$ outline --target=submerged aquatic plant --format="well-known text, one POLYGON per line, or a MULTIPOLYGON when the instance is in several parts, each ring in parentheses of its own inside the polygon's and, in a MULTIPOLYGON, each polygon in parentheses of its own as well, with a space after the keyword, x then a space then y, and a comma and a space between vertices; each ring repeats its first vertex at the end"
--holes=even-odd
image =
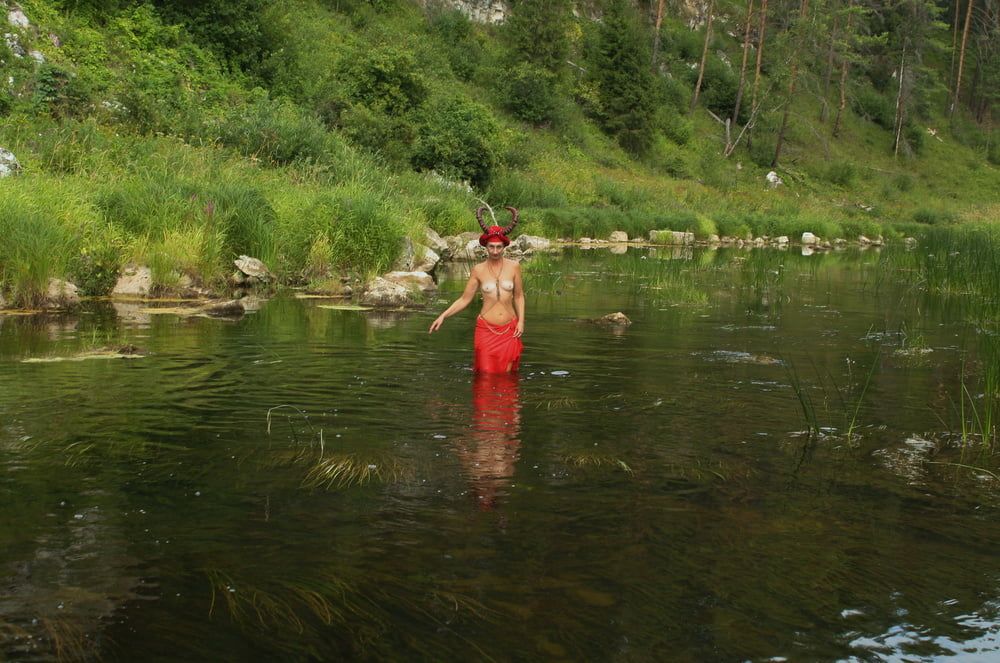
POLYGON ((634 476, 634 471, 624 460, 610 455, 589 453, 583 453, 579 454, 570 454, 563 457, 563 461, 568 464, 580 468, 590 467, 595 468, 608 467, 620 469, 630 476, 634 476))
POLYGON ((310 488, 324 487, 328 489, 361 486, 376 480, 382 482, 395 482, 400 480, 404 474, 402 465, 395 459, 385 454, 363 457, 353 453, 338 453, 315 460, 303 480, 302 486, 310 488))

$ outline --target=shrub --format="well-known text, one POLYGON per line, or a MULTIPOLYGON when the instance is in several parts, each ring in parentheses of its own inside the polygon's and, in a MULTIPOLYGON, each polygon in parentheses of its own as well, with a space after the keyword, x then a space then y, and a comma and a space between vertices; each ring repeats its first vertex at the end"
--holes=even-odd
POLYGON ((844 187, 849 187, 854 181, 856 174, 856 170, 854 166, 851 162, 843 161, 834 161, 827 165, 823 174, 824 179, 834 184, 844 187))
POLYGON ((387 162, 396 165, 403 165, 409 162, 415 137, 414 127, 407 119, 377 111, 360 104, 353 104, 340 114, 340 128, 343 134, 355 145, 371 153, 379 156, 387 162))
POLYGON ((895 123, 895 113, 894 106, 891 100, 867 86, 863 86, 856 91, 851 100, 852 108, 856 114, 870 121, 874 122, 885 129, 892 130, 895 123))
POLYGON ((914 185, 914 180, 912 176, 906 173, 897 174, 893 180, 894 185, 900 192, 908 192, 912 190, 914 185))
POLYGON ((246 104, 232 106, 214 126, 218 140, 224 145, 233 147, 243 154, 276 164, 285 164, 300 160, 322 161, 328 153, 330 139, 322 123, 316 118, 305 113, 290 101, 270 99, 265 91, 256 90, 254 99, 246 104))
POLYGON ((476 41, 470 20, 460 11, 455 9, 436 12, 432 17, 431 26, 454 74, 461 80, 468 81, 473 78, 480 62, 481 45, 476 41))
POLYGON ((957 221, 957 217, 952 211, 928 208, 919 208, 913 212, 913 220, 918 223, 929 225, 943 225, 953 223, 957 221))
POLYGON ((415 151, 412 159, 413 167, 422 170, 434 170, 449 178, 469 180, 478 187, 486 184, 497 164, 501 146, 498 126, 487 108, 477 103, 461 98, 445 98, 431 105, 423 115, 415 151))
POLYGON ((658 134, 646 158, 649 165, 659 171, 679 179, 691 179, 691 172, 682 150, 658 134))
POLYGON ((372 49, 357 47, 341 60, 338 77, 344 81, 349 98, 370 108, 390 114, 402 114, 421 106, 428 97, 428 89, 423 76, 419 71, 413 54, 404 48, 382 46, 372 49))
POLYGON ((556 105, 556 78, 554 74, 529 63, 519 63, 502 76, 503 84, 504 106, 518 118, 535 125, 540 125, 552 120, 556 105))
POLYGON ((686 145, 692 137, 693 131, 693 124, 690 118, 668 108, 661 108, 657 115, 656 122, 657 126, 663 133, 668 138, 678 145, 686 145))

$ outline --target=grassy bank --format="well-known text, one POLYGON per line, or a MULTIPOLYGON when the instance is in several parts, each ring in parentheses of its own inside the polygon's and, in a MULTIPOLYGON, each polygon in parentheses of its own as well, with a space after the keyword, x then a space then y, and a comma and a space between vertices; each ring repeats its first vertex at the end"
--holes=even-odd
MULTIPOLYGON (((890 238, 964 224, 989 224, 1000 214, 995 197, 1000 177, 979 131, 923 133, 919 155, 892 157, 891 134, 854 103, 838 140, 817 120, 821 99, 797 97, 777 190, 765 188, 768 139, 723 158, 722 128, 704 111, 686 115, 687 98, 677 83, 663 83, 663 109, 652 144, 640 154, 625 151, 588 113, 587 79, 562 80, 545 121, 526 117, 496 85, 509 61, 502 28, 472 24, 456 12, 423 9, 415 3, 339 3, 336 9, 308 0, 257 3, 246 24, 220 27, 144 2, 117 2, 107 11, 40 0, 21 3, 33 25, 16 31, 22 48, 44 52, 44 64, 0 46, 12 80, 0 105, 0 146, 12 151, 22 164, 21 174, 0 180, 0 292, 17 305, 29 306, 41 300, 49 278, 68 278, 89 295, 106 294, 124 263, 149 264, 157 287, 169 289, 187 278, 211 288, 222 284, 236 255, 259 256, 286 283, 317 281, 347 271, 370 275, 391 265, 405 234, 419 235, 427 225, 444 234, 475 229, 472 211, 480 200, 522 208, 523 232, 554 237, 604 237, 614 229, 642 236, 652 229, 690 230, 697 235, 798 235, 807 230, 825 238, 882 235, 890 238)), ((672 23, 664 32, 672 70, 682 71, 691 36, 672 23)), ((578 45, 588 43, 595 24, 584 17, 570 27, 578 45)), ((930 111, 919 120, 924 130, 942 126, 943 120, 930 111)), ((736 42, 720 37, 719 52, 738 53, 736 42)))

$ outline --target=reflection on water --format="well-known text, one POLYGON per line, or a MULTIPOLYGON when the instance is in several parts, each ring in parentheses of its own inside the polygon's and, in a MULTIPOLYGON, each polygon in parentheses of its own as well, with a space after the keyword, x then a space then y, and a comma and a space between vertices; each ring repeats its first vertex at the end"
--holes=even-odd
POLYGON ((520 448, 520 423, 519 376, 515 373, 475 373, 472 384, 472 401, 473 409, 471 434, 469 438, 456 440, 455 450, 462 463, 462 469, 470 484, 471 493, 481 510, 494 510, 497 506, 498 498, 513 475, 520 448))
MULTIPOLYGON (((1000 526, 996 460, 962 434, 960 396, 963 376, 977 412, 986 412, 977 376, 989 375, 988 337, 964 322, 959 308, 914 289, 908 274, 880 274, 886 254, 647 250, 631 248, 624 254, 590 251, 539 259, 526 270, 528 325, 520 375, 474 375, 471 370, 472 313, 428 337, 429 311, 394 315, 325 309, 280 296, 238 322, 148 313, 139 308, 95 304, 70 317, 0 318, 0 659, 219 660, 931 660, 951 655, 986 661, 1000 656, 1000 579, 995 562, 1000 526), (22 363, 129 344, 142 348, 131 360, 22 363), (623 310, 635 324, 613 329, 586 321, 623 310)), ((454 266, 431 309, 454 299, 468 275, 454 266)))

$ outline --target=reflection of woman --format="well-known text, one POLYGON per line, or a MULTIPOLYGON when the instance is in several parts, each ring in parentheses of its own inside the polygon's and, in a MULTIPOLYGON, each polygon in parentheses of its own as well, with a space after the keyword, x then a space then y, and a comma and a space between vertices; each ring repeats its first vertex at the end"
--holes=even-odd
POLYGON ((477 319, 474 341, 474 370, 482 372, 497 373, 517 371, 523 346, 521 339, 524 329, 524 297, 520 265, 515 261, 504 258, 504 249, 510 244, 509 234, 519 221, 516 208, 508 207, 512 215, 512 224, 506 227, 484 225, 482 215, 485 208, 477 209, 476 215, 483 232, 478 242, 487 249, 487 260, 474 266, 462 295, 431 323, 429 333, 438 330, 445 319, 463 310, 472 301, 478 289, 482 296, 483 307, 477 319))
POLYGON ((482 511, 495 509, 498 497, 513 474, 519 455, 520 439, 520 408, 517 376, 509 373, 479 373, 474 377, 472 398, 473 408, 473 425, 471 437, 456 444, 456 450, 478 506, 482 511))

